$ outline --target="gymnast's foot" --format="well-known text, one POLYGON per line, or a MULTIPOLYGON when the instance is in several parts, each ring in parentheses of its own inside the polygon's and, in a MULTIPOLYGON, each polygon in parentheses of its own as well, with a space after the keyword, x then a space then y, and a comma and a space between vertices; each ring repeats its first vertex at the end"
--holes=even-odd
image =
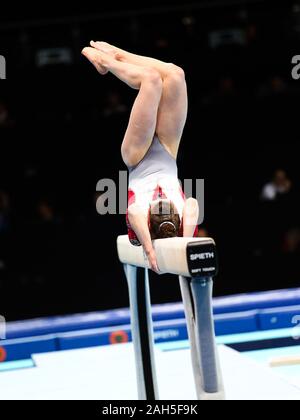
POLYGON ((94 65, 98 72, 102 75, 106 75, 109 71, 107 61, 105 58, 106 53, 104 54, 99 50, 95 48, 91 47, 87 47, 82 50, 82 54, 94 65))
POLYGON ((108 43, 101 41, 102 42, 98 41, 97 42, 91 41, 90 45, 97 50, 109 55, 116 60, 121 61, 122 61, 126 58, 122 55, 121 50, 120 50, 116 47, 115 47, 108 43))

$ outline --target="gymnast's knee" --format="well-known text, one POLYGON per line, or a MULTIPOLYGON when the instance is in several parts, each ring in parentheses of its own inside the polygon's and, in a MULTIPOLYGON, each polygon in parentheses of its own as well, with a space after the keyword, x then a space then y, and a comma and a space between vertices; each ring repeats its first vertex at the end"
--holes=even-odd
POLYGON ((168 63, 170 64, 167 64, 168 68, 168 79, 174 81, 174 82, 178 82, 180 83, 185 81, 185 71, 180 67, 172 63, 168 63))
POLYGON ((162 89, 162 79, 160 73, 154 69, 149 67, 150 68, 146 67, 143 70, 143 80, 146 82, 159 89, 162 89))

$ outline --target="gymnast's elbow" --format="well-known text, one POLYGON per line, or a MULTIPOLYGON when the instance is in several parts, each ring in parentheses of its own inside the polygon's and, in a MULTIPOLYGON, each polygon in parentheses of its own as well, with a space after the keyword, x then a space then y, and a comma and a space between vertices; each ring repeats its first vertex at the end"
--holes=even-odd
POLYGON ((139 206, 135 203, 134 203, 130 205, 128 209, 128 218, 130 223, 134 223, 137 217, 141 216, 141 211, 140 206, 139 206))
POLYGON ((188 198, 185 203, 184 212, 187 214, 191 215, 195 214, 199 212, 199 204, 197 200, 193 198, 188 198))

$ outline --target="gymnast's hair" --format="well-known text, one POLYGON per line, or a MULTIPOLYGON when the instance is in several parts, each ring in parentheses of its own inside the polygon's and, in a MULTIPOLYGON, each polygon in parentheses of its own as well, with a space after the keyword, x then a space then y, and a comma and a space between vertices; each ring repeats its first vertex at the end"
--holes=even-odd
POLYGON ((157 239, 162 239, 175 237, 179 236, 180 228, 180 217, 176 208, 173 202, 168 200, 160 200, 151 208, 150 213, 150 220, 149 227, 152 240, 157 239))

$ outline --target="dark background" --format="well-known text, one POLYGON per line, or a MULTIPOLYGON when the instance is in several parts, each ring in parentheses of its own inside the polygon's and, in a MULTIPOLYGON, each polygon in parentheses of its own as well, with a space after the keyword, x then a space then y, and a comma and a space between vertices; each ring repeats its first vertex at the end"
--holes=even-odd
MULTIPOLYGON (((135 93, 110 75, 101 78, 79 53, 91 39, 108 41, 130 51, 159 58, 180 65, 185 69, 189 90, 190 112, 178 160, 180 178, 204 178, 206 188, 204 229, 217 240, 221 269, 215 285, 215 295, 221 295, 298 286, 300 278, 299 253, 299 122, 300 83, 291 79, 292 57, 300 52, 300 4, 296 1, 218 1, 185 3, 173 1, 136 7, 109 5, 74 6, 67 11, 52 4, 11 11, 2 11, 0 15, 0 54, 7 58, 7 81, 0 80, 0 107, 9 113, 0 126, 0 312, 8 319, 15 319, 128 306, 127 290, 122 268, 117 259, 115 240, 118 235, 126 232, 124 216, 98 216, 95 207, 97 181, 103 178, 118 179, 119 170, 126 170, 120 156, 120 147, 135 93), (261 191, 277 169, 285 170, 292 186, 289 192, 270 202, 261 201, 261 191)), ((178 281, 169 275, 158 278, 153 275, 152 286, 153 302, 180 300, 178 281)))

